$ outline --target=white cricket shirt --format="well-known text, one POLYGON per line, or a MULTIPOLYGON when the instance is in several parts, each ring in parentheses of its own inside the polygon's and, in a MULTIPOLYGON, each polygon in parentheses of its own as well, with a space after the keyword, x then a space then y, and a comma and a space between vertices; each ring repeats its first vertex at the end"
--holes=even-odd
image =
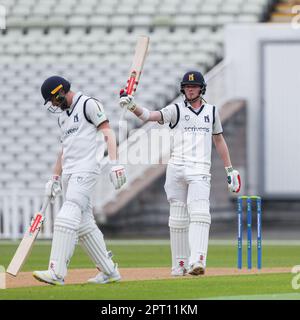
POLYGON ((83 95, 80 91, 74 95, 71 107, 67 110, 61 113, 58 119, 58 123, 61 130, 61 140, 63 153, 62 160, 63 174, 69 174, 81 172, 92 172, 97 173, 99 169, 99 164, 96 159, 96 153, 99 152, 99 144, 104 145, 104 139, 102 136, 102 141, 96 141, 97 131, 97 126, 108 120, 104 112, 104 108, 100 102, 90 97, 83 95))
POLYGON ((179 103, 169 105, 160 110, 163 120, 160 124, 169 123, 170 128, 173 129, 173 133, 171 137, 173 146, 171 152, 169 163, 180 165, 192 166, 196 167, 198 173, 206 174, 210 175, 212 140, 212 135, 222 133, 223 131, 219 115, 216 107, 209 104, 203 104, 198 111, 194 110, 189 103, 184 101, 179 103))

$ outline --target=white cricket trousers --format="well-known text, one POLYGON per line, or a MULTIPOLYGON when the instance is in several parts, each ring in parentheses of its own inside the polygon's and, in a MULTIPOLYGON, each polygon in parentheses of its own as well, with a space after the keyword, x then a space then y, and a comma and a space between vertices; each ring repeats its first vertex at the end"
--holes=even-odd
POLYGON ((168 164, 166 175, 165 189, 170 206, 170 215, 169 220, 172 261, 172 268, 186 267, 200 261, 205 267, 208 247, 209 230, 211 221, 209 201, 210 189, 210 175, 204 174, 195 167, 180 165, 168 164))
POLYGON ((107 251, 102 232, 97 227, 93 214, 93 203, 94 189, 98 175, 90 173, 78 173, 62 176, 62 186, 64 202, 55 219, 53 238, 49 264, 49 268, 60 278, 65 278, 67 271, 67 267, 74 252, 75 246, 78 240, 95 264, 97 268, 107 274, 111 274, 114 270, 114 265, 107 251))

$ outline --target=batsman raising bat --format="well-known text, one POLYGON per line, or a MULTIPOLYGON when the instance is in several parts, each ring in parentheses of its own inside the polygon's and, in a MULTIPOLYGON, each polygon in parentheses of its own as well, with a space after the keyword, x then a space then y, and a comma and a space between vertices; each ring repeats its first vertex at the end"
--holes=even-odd
POLYGON ((93 278, 87 282, 102 284, 114 281, 119 281, 121 277, 116 264, 112 261, 111 256, 107 251, 102 232, 98 228, 94 220, 92 199, 93 191, 99 171, 96 155, 97 146, 96 141, 96 135, 99 130, 107 145, 111 168, 109 174, 115 189, 119 189, 126 181, 124 166, 117 165, 117 151, 115 135, 111 129, 103 108, 100 102, 79 92, 76 93, 70 90, 71 84, 64 78, 57 76, 52 76, 44 81, 41 87, 42 96, 45 100, 45 104, 49 104, 48 110, 54 112, 60 112, 58 122, 61 132, 61 138, 62 150, 57 159, 52 178, 46 183, 45 194, 53 199, 62 192, 64 201, 62 206, 55 219, 51 252, 48 270, 44 271, 34 271, 33 276, 40 281, 56 285, 62 285, 67 274, 67 268, 74 251, 77 239, 101 272, 93 278))
POLYGON ((165 189, 170 206, 169 222, 172 263, 171 276, 183 276, 187 273, 194 275, 200 275, 205 273, 208 246, 209 232, 211 221, 209 198, 211 174, 210 176, 212 139, 223 162, 227 176, 228 187, 231 192, 240 192, 240 180, 239 171, 233 170, 227 145, 222 134, 223 130, 217 109, 212 105, 203 102, 203 96, 206 90, 206 84, 201 72, 192 71, 185 74, 181 82, 181 91, 184 98, 182 102, 169 105, 159 111, 152 111, 136 105, 133 96, 122 93, 120 100, 120 106, 129 110, 143 121, 156 121, 161 124, 169 123, 170 129, 174 130, 174 145, 168 165, 166 175, 165 189))

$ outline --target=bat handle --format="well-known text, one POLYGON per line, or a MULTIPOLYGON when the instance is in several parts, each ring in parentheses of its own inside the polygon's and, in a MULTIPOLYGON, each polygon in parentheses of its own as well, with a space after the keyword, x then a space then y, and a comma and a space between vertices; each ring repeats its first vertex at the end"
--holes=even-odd
POLYGON ((42 206, 41 209, 41 213, 45 213, 46 210, 50 202, 50 198, 49 196, 45 196, 43 200, 42 206))
POLYGON ((125 123, 125 116, 127 109, 128 108, 123 108, 119 121, 119 142, 126 140, 127 136, 127 127, 125 123))
POLYGON ((123 121, 125 120, 125 115, 127 111, 127 108, 124 107, 122 111, 122 112, 120 120, 123 121))

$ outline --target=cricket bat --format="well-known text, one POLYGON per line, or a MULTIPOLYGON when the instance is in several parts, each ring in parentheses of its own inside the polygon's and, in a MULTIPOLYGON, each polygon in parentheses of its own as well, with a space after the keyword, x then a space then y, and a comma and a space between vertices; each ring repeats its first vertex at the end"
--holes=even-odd
POLYGON ((36 213, 33 218, 29 227, 26 232, 15 253, 6 271, 9 274, 16 276, 24 264, 26 260, 29 255, 32 248, 35 240, 39 232, 43 222, 44 218, 45 212, 50 201, 50 197, 45 197, 40 212, 36 213))
MULTIPOLYGON (((147 54, 149 43, 149 37, 147 36, 139 36, 137 42, 134 56, 129 72, 129 74, 125 91, 128 95, 134 95, 135 92, 137 88, 142 71, 145 59, 147 54)), ((127 110, 128 109, 124 108, 120 119, 122 124, 123 121, 125 117, 125 114, 127 110)))

